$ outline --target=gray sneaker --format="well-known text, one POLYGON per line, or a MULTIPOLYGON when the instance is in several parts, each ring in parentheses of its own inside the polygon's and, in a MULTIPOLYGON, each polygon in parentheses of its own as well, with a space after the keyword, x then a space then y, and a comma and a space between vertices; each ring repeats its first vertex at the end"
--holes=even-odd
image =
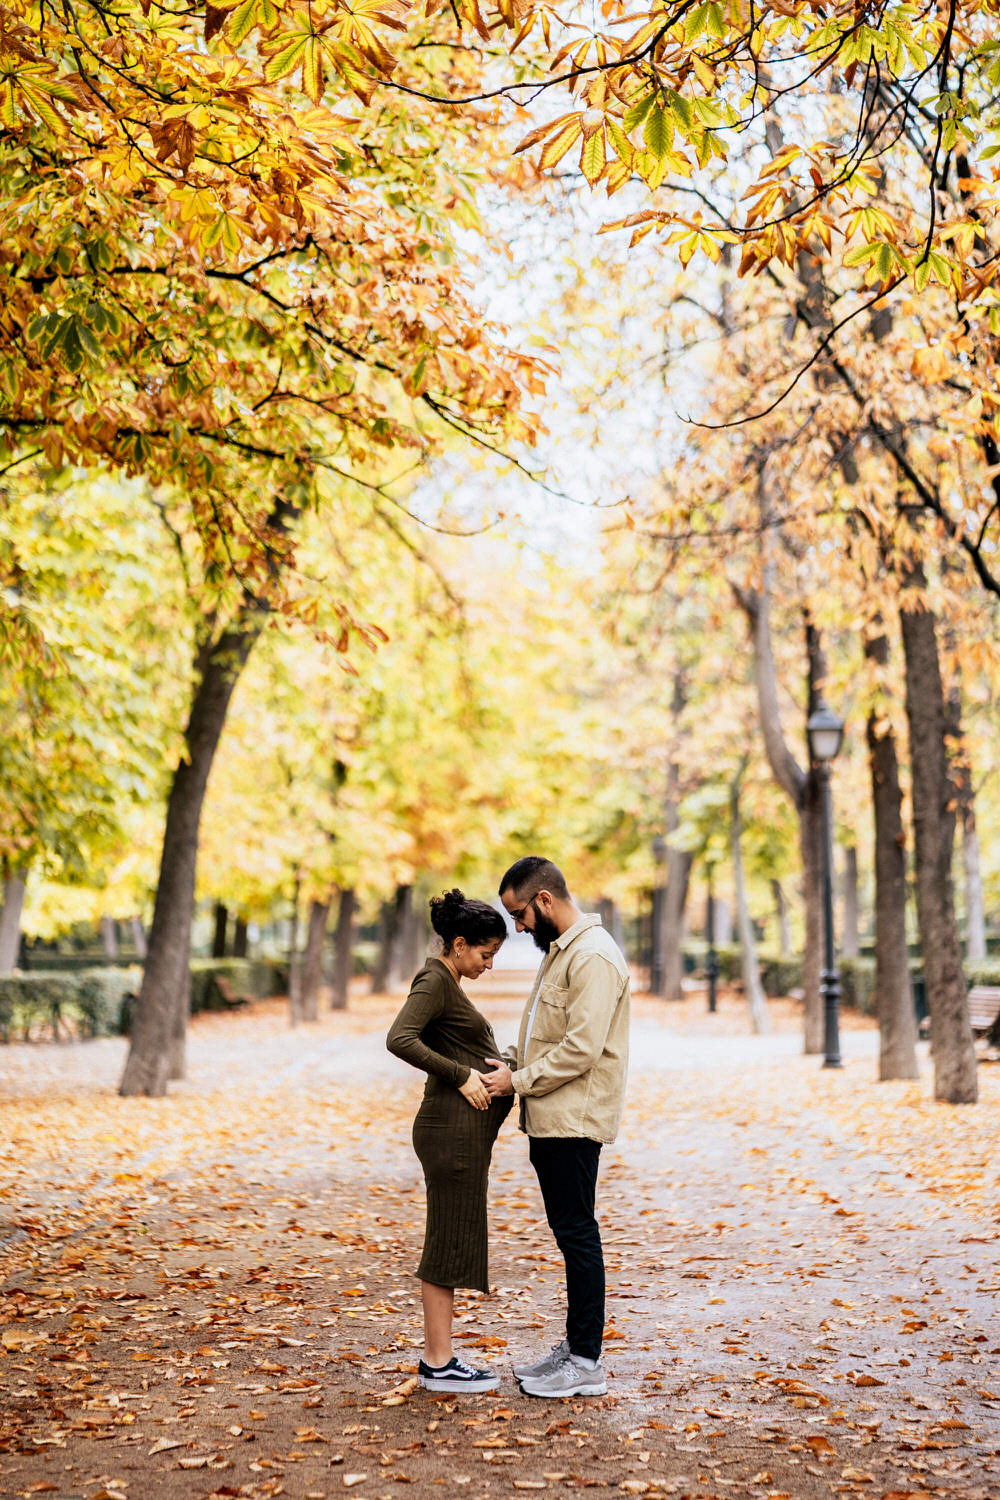
POLYGON ((532 1396, 554 1398, 576 1396, 597 1396, 606 1394, 607 1388, 603 1367, 599 1361, 593 1369, 588 1368, 568 1351, 555 1367, 546 1374, 522 1379, 521 1388, 524 1393, 532 1396))
POLYGON ((555 1369, 570 1352, 567 1339, 564 1339, 556 1345, 540 1360, 533 1364, 517 1365, 513 1366, 512 1372, 516 1380, 521 1381, 525 1379, 539 1377, 548 1374, 555 1369))

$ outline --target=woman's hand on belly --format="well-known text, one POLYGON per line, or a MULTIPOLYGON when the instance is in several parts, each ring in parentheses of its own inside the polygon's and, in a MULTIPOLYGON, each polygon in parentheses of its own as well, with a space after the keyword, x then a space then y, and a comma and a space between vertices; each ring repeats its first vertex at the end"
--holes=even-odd
POLYGON ((477 1070, 472 1069, 466 1082, 459 1087, 459 1091, 467 1101, 475 1108, 482 1110, 488 1109, 490 1102, 490 1095, 486 1088, 482 1075, 477 1070))

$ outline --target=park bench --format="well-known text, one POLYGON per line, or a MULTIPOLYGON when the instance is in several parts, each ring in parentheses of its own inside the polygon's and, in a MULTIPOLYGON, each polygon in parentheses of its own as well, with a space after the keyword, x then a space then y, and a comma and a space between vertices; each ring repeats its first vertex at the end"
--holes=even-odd
MULTIPOLYGON (((986 985, 975 985, 969 991, 967 997, 970 1025, 974 1038, 987 1037, 992 1046, 1000 1046, 1000 986, 986 985)), ((930 1016, 924 1016, 920 1022, 920 1033, 924 1038, 929 1034, 930 1024, 930 1016)))
POLYGON ((987 1035, 991 1044, 996 1045, 1000 1042, 1000 986, 986 985, 978 985, 969 990, 968 998, 970 1024, 974 1037, 987 1035))
POLYGON ((238 995, 233 989, 231 981, 225 975, 214 975, 212 979, 212 985, 222 1004, 222 1008, 233 1009, 244 1007, 248 1005, 250 1000, 246 997, 238 995))

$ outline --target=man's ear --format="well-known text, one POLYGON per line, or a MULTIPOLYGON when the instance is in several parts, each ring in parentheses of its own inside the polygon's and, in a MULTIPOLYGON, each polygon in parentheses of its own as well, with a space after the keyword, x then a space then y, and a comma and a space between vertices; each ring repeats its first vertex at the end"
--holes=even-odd
POLYGON ((539 902, 548 913, 551 913, 554 904, 552 894, 545 888, 537 892, 534 899, 539 902))

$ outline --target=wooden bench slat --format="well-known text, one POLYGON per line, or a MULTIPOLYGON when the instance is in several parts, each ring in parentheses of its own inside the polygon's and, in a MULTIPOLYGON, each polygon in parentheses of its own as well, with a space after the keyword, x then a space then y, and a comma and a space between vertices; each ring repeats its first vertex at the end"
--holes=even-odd
POLYGON ((972 987, 967 998, 971 1030, 975 1031, 989 1031, 1000 1014, 1000 986, 981 985, 972 987))
POLYGON ((229 979, 221 975, 214 975, 213 982, 226 1007, 231 1008, 238 1008, 250 1004, 247 998, 236 994, 229 979))

